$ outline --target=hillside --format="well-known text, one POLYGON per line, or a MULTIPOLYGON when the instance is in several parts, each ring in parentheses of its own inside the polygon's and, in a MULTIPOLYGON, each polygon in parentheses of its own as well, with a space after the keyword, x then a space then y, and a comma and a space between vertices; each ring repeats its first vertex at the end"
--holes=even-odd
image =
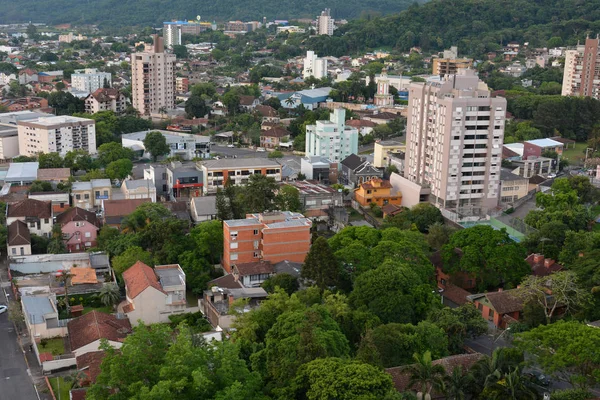
MULTIPOLYGON (((68 0, 20 0, 22 1, 0 1, 0 23, 36 21, 48 23, 97 24, 108 27, 140 25, 152 25, 157 26, 164 21, 174 19, 192 19, 199 14, 206 20, 260 20, 264 17, 271 19, 314 18, 326 7, 331 8, 333 17, 339 19, 351 19, 360 17, 363 13, 384 14, 399 12, 415 2, 414 0, 310 0, 306 1, 284 0, 222 0, 217 2, 210 0, 180 0, 176 1, 152 0, 98 0, 94 1, 68 0)), ((427 0, 417 0, 422 3, 427 0)))
POLYGON ((586 33, 595 35, 600 29, 600 0, 434 0, 419 6, 415 5, 400 13, 393 15, 352 21, 342 29, 332 38, 315 38, 310 46, 320 54, 341 55, 383 46, 390 47, 405 51, 414 46, 419 46, 426 50, 440 50, 457 44, 460 52, 479 56, 489 51, 497 50, 501 45, 511 41, 528 42, 533 46, 546 45, 549 39, 553 38, 551 45, 574 44, 579 40, 585 39, 586 33))

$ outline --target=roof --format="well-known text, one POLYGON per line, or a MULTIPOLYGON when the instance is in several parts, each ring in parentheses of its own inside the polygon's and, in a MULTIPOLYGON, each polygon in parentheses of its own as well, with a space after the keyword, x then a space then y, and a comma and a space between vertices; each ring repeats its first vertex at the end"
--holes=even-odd
POLYGON ((281 167, 281 165, 276 161, 265 158, 237 158, 235 159, 230 158, 226 159, 212 160, 203 162, 203 166, 209 169, 217 169, 240 168, 270 167, 281 167))
POLYGON ((95 213, 86 210, 79 207, 72 207, 60 214, 56 218, 56 222, 62 225, 72 221, 87 221, 96 226, 97 228, 99 225, 95 213))
POLYGON ((559 142, 563 144, 572 144, 576 143, 576 141, 571 139, 564 138, 557 136, 555 137, 550 137, 549 139, 559 142))
POLYGON ((543 139, 538 139, 526 141, 524 142, 530 144, 543 148, 547 147, 551 147, 564 146, 564 144, 555 140, 545 138, 543 139))
POLYGON ((8 171, 4 181, 9 182, 20 180, 28 180, 32 181, 37 179, 39 166, 39 162, 26 162, 22 163, 10 163, 8 171))
POLYGON ((29 230, 26 223, 20 220, 16 220, 8 226, 8 246, 27 245, 31 245, 31 238, 29 230))
POLYGON ((350 154, 350 155, 345 158, 345 159, 341 161, 341 164, 351 169, 351 170, 355 170, 357 168, 365 162, 362 158, 355 154, 350 154))
POLYGON ((510 169, 505 168, 501 168, 500 171, 500 180, 503 181, 527 180, 528 179, 513 173, 510 169))
POLYGON ((264 117, 275 117, 278 115, 276 110, 272 107, 267 105, 258 105, 255 107, 255 111, 256 111, 264 117))
POLYGON ((72 275, 71 280, 71 285, 84 284, 95 284, 99 282, 97 278, 95 268, 75 267, 70 268, 70 274, 72 275))
POLYGON ((162 288, 170 286, 176 286, 185 285, 185 275, 178 264, 171 264, 169 265, 159 265, 154 267, 154 272, 157 277, 162 288))
POLYGON ((239 97, 240 105, 243 106, 251 106, 256 99, 254 96, 246 95, 240 95, 239 97))
POLYGON ((313 180, 304 180, 300 181, 292 181, 283 184, 293 186, 298 189, 299 193, 304 195, 323 194, 329 194, 338 193, 338 190, 326 185, 322 184, 317 181, 313 180))
POLYGON ((389 180, 383 180, 379 178, 375 178, 371 180, 360 184, 360 186, 364 189, 377 189, 392 188, 392 186, 389 180), (376 183, 378 184, 373 184, 376 183))
POLYGON ((393 216, 404 210, 404 208, 400 206, 390 203, 388 203, 381 208, 383 213, 387 216, 388 215, 393 216))
POLYGON ((467 303, 468 301, 467 297, 470 293, 458 286, 452 284, 448 284, 442 293, 443 297, 449 300, 453 303, 459 306, 467 303))
POLYGON ((45 169, 38 169, 37 175, 37 179, 43 181, 51 181, 64 180, 68 180, 71 175, 71 172, 69 168, 47 168, 45 169))
POLYGON ((41 219, 50 218, 52 217, 52 207, 51 202, 42 201, 33 199, 26 199, 16 203, 9 204, 7 208, 7 217, 36 217, 41 219))
POLYGON ((353 120, 346 121, 346 125, 349 126, 357 128, 365 127, 369 127, 373 128, 373 127, 377 126, 377 124, 371 121, 367 120, 363 120, 351 119, 353 120))
POLYGON ((551 274, 562 270, 563 266, 559 264, 554 260, 547 258, 540 254, 531 253, 525 260, 531 267, 533 275, 538 276, 546 276, 551 274))
POLYGON ((198 196, 200 197, 195 197, 191 199, 193 203, 196 215, 200 216, 201 215, 217 215, 216 200, 216 196, 198 196))
POLYGON ((259 261, 257 262, 244 263, 238 264, 234 264, 233 268, 237 270, 241 276, 246 276, 262 274, 269 274, 273 273, 274 269, 269 261, 259 261))
MULTIPOLYGON (((499 314, 503 314, 510 313, 523 310, 523 301, 515 295, 515 288, 510 290, 502 290, 495 292, 490 292, 483 295, 487 300, 490 304, 493 309, 499 314)), ((481 295, 473 295, 469 297, 475 299, 478 297, 481 298, 481 295)))
POLYGON ((231 274, 229 274, 209 281, 207 285, 209 288, 215 286, 223 288, 235 289, 243 287, 240 282, 235 280, 235 277, 231 274))
POLYGON ((511 143, 509 144, 504 144, 503 147, 504 148, 508 149, 513 152, 516 153, 517 156, 521 156, 522 157, 524 153, 524 144, 522 143, 511 143))
POLYGON ((381 112, 379 113, 365 116, 364 118, 376 119, 385 120, 394 120, 401 117, 401 115, 388 112, 381 112))
POLYGON ((529 183, 532 184, 540 184, 546 181, 548 179, 540 175, 535 175, 529 178, 529 183))
POLYGON ((505 146, 503 146, 502 149, 502 154, 503 158, 509 158, 522 156, 522 154, 520 154, 505 146))
POLYGON ((289 136, 292 134, 287 129, 280 127, 276 126, 269 129, 265 130, 261 132, 261 136, 282 138, 283 137, 289 136))
POLYGON ((45 322, 44 315, 56 313, 56 311, 53 306, 50 299, 46 297, 23 296, 21 299, 24 307, 23 314, 28 317, 31 324, 41 324, 45 322))
POLYGON ((87 388, 82 388, 80 389, 72 389, 70 392, 70 400, 85 400, 87 393, 87 388))
POLYGON ((151 201, 151 199, 146 198, 142 199, 133 199, 111 200, 103 200, 104 217, 117 216, 126 216, 134 212, 136 208, 140 205, 151 201))
POLYGON ((127 289, 127 294, 129 298, 133 299, 149 287, 153 287, 160 292, 165 293, 153 269, 139 260, 132 266, 124 271, 122 275, 127 289))
POLYGON ((89 383, 94 383, 97 377, 101 371, 100 366, 105 354, 105 351, 92 351, 94 352, 89 352, 77 357, 76 358, 76 364, 78 370, 83 370, 88 377, 89 383))
POLYGON ((302 263, 292 262, 285 260, 280 262, 273 265, 275 274, 280 274, 285 273, 299 278, 301 274, 302 267, 302 263))
POLYGON ((123 182, 123 185, 129 190, 135 190, 141 188, 145 188, 149 190, 151 189, 149 188, 155 188, 154 183, 149 179, 139 179, 135 180, 127 180, 123 182))
POLYGON ((98 102, 105 102, 110 101, 114 99, 117 99, 120 95, 121 94, 119 90, 112 88, 99 88, 94 92, 87 97, 91 97, 95 98, 98 102))
POLYGON ((74 351, 86 345, 103 338, 115 342, 122 342, 131 331, 131 325, 128 319, 119 319, 113 315, 100 312, 94 310, 89 313, 74 319, 68 322, 68 334, 70 342, 71 351, 74 351))
MULTIPOLYGON (((447 374, 451 374, 454 368, 461 366, 464 373, 465 373, 472 368, 475 363, 484 357, 481 353, 473 353, 469 354, 465 354, 455 355, 436 360, 431 363, 434 365, 442 365, 446 371, 447 374)), ((410 373, 406 372, 412 365, 407 365, 403 366, 395 367, 385 369, 385 372, 391 375, 396 391, 403 392, 409 389, 410 373)))

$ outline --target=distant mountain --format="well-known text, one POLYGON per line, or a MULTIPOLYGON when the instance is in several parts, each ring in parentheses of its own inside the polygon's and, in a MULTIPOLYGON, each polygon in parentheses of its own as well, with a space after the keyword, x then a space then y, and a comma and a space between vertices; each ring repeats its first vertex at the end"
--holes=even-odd
POLYGON ((163 21, 174 19, 193 19, 200 14, 205 21, 219 20, 261 20, 265 17, 270 20, 277 19, 314 18, 325 8, 330 8, 334 19, 348 19, 357 18, 366 13, 375 14, 388 14, 398 12, 417 2, 422 3, 428 0, 261 0, 166 0, 11 0, 0 1, 0 23, 23 22, 33 21, 54 24, 64 23, 81 24, 97 24, 101 26, 112 27, 143 25, 159 26, 163 21))

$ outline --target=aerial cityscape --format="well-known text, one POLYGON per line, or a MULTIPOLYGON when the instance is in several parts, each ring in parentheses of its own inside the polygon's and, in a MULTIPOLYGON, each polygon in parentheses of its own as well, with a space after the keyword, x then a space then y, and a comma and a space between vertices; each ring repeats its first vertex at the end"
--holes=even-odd
POLYGON ((0 3, 0 400, 600 400, 600 0, 435 0, 321 1, 283 4, 274 0, 153 2, 127 1, 21 0, 0 3))

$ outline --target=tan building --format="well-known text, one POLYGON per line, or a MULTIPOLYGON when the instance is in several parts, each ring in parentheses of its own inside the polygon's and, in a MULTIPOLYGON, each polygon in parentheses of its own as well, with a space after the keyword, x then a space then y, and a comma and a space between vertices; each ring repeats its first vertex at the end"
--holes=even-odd
POLYGON ((374 148, 374 156, 373 165, 378 168, 384 168, 390 165, 390 155, 395 153, 406 152, 406 145, 399 141, 390 140, 388 141, 379 141, 375 143, 374 148))
POLYGON ((529 179, 512 173, 510 170, 502 169, 500 173, 500 205, 512 204, 521 198, 527 196, 529 189, 529 179))
POLYGON ((4 125, 0 124, 0 159, 4 160, 8 160, 19 155, 19 143, 18 130, 13 126, 4 125))
POLYGON ((95 120, 69 116, 52 116, 29 120, 22 120, 17 123, 19 143, 19 154, 25 156, 32 156, 42 153, 51 153, 56 152, 63 156, 68 152, 74 150, 84 150, 90 154, 96 154, 95 120))
POLYGON ((578 44, 576 48, 565 51, 565 63, 562 90, 561 94, 564 96, 585 96, 600 99, 600 53, 599 38, 593 39, 588 37, 583 45, 578 44))
POLYGON ((103 111, 112 111, 118 114, 122 113, 125 111, 127 104, 127 100, 125 95, 117 89, 109 88, 99 88, 85 98, 85 107, 86 113, 92 114, 103 111))
POLYGON ((112 186, 109 179, 93 179, 88 182, 73 182, 71 193, 72 199, 72 206, 79 207, 88 210, 101 207, 102 201, 111 199, 112 190, 112 186))
MULTIPOLYGON (((491 97, 490 91, 485 83, 479 80, 473 70, 460 70, 458 75, 448 75, 440 82, 413 83, 409 88, 409 96, 404 179, 430 191, 429 201, 439 207, 466 215, 477 215, 497 206, 506 108, 506 99, 491 97)), ((397 188, 406 196, 406 191, 411 190, 410 185, 397 188)))
POLYGON ((131 57, 132 75, 132 99, 133 107, 138 110, 141 115, 148 116, 152 114, 159 113, 164 109, 169 110, 174 108, 175 104, 175 83, 174 67, 176 60, 175 54, 164 53, 163 39, 157 35, 153 35, 154 41, 154 45, 146 45, 145 52, 133 53, 131 57))
POLYGON ((281 170, 281 166, 277 161, 265 158, 241 158, 233 159, 228 159, 213 160, 207 161, 200 165, 203 176, 203 187, 204 193, 215 193, 219 187, 223 188, 225 184, 228 180, 232 180, 234 184, 238 185, 247 183, 251 175, 255 174, 259 174, 274 178, 278 182, 282 181, 281 170))
POLYGON ((458 49, 456 46, 452 46, 450 49, 444 50, 442 58, 432 58, 433 75, 438 75, 442 76, 448 74, 453 74, 457 73, 458 69, 462 69, 471 68, 473 63, 473 59, 462 58, 458 58, 458 49))
POLYGON ((123 181, 120 189, 125 199, 149 199, 153 202, 156 202, 156 188, 154 184, 151 180, 147 179, 140 179, 136 180, 129 180, 123 181))
POLYGON ((318 35, 325 35, 332 36, 334 29, 334 20, 331 16, 330 8, 326 8, 317 18, 317 23, 318 35))

